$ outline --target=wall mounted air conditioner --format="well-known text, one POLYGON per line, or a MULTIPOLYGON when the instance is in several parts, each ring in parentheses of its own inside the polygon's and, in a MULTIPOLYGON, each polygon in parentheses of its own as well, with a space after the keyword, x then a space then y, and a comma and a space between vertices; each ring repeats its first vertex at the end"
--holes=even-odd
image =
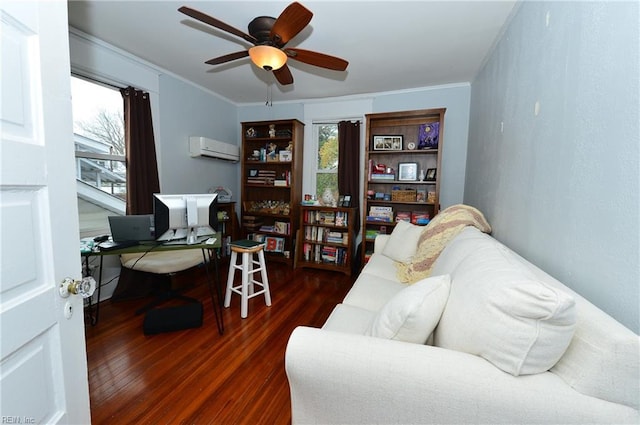
POLYGON ((238 146, 203 137, 197 137, 193 136, 189 138, 189 149, 191 157, 206 157, 226 160, 228 161, 239 162, 240 150, 238 146))

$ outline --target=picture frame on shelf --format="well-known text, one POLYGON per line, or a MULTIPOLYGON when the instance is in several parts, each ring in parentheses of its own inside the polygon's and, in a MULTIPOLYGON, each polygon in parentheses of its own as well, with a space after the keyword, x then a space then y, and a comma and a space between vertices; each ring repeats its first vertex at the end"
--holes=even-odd
POLYGON ((425 181, 435 181, 436 179, 436 175, 437 169, 435 168, 428 168, 425 177, 425 181))
POLYGON ((349 208, 347 207, 351 207, 351 195, 344 195, 344 199, 342 205, 342 207, 349 208))
POLYGON ((402 162, 398 164, 398 181, 416 181, 418 178, 418 163, 412 162, 402 162))
POLYGON ((403 149, 403 135, 373 135, 373 151, 394 151, 403 149))
POLYGON ((279 156, 279 161, 282 162, 291 162, 292 160, 292 152, 288 150, 282 150, 278 152, 279 156))

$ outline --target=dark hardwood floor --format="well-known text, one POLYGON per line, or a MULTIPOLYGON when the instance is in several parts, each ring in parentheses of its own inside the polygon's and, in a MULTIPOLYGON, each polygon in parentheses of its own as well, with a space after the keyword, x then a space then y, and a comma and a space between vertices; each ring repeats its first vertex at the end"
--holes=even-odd
MULTIPOLYGON (((287 424, 291 422, 289 389, 284 368, 284 354, 289 335, 297 325, 318 326, 323 324, 336 303, 340 302, 350 288, 354 279, 338 273, 309 269, 292 269, 282 264, 273 262, 268 264, 268 275, 271 287, 272 307, 265 307, 263 296, 249 300, 249 316, 245 319, 240 318, 239 296, 234 295, 231 306, 223 312, 225 331, 221 337, 217 331, 205 275, 202 269, 175 277, 175 285, 196 284, 185 293, 201 300, 204 306, 204 325, 199 328, 147 336, 142 331, 143 315, 135 316, 135 311, 151 298, 121 301, 106 301, 101 304, 100 319, 96 326, 87 325, 86 332, 92 424, 287 424)), ((222 288, 226 281, 227 267, 221 262, 220 273, 222 288)))

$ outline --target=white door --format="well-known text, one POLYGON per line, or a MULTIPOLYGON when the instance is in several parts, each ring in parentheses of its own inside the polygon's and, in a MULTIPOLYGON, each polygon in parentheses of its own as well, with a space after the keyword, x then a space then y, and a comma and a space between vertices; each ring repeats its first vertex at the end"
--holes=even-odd
POLYGON ((72 129, 67 6, 66 1, 2 1, 0 5, 0 60, 1 64, 0 147, 0 339, 0 414, 2 423, 60 423, 83 424, 90 423, 88 384, 82 299, 76 295, 64 299, 59 296, 58 286, 65 277, 80 278, 81 270, 72 129))

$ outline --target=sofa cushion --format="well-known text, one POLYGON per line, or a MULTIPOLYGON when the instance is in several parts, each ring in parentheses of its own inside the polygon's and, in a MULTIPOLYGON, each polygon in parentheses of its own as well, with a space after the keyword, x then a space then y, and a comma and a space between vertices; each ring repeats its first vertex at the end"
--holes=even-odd
POLYGON ((407 263, 412 260, 416 252, 420 235, 425 228, 422 226, 415 225, 409 222, 399 221, 396 224, 382 252, 382 254, 398 262, 407 263))
POLYGON ((380 253, 373 253, 361 272, 361 274, 367 274, 377 276, 392 281, 397 281, 396 276, 396 262, 390 258, 380 253))
MULTIPOLYGON (((363 270, 351 289, 345 297, 342 303, 347 304, 367 310, 377 312, 397 293, 408 285, 374 274, 366 273, 363 270)), ((377 254, 373 254, 385 258, 387 257, 377 254)))
POLYGON ((490 237, 483 235, 482 240, 473 242, 474 250, 466 255, 451 273, 451 289, 450 296, 435 334, 435 345, 481 356, 503 370, 514 375, 533 374, 548 370, 558 361, 569 345, 575 329, 575 302, 571 296, 537 278, 504 246, 490 237))
POLYGON ((375 312, 345 304, 337 304, 334 308, 329 317, 325 322, 321 329, 352 334, 365 335, 371 324, 376 314, 375 312))
POLYGON ((449 295, 450 281, 450 275, 443 275, 424 279, 403 289, 390 299, 378 313, 372 321, 366 334, 376 337, 415 343, 424 344, 435 328, 439 320, 449 295))

